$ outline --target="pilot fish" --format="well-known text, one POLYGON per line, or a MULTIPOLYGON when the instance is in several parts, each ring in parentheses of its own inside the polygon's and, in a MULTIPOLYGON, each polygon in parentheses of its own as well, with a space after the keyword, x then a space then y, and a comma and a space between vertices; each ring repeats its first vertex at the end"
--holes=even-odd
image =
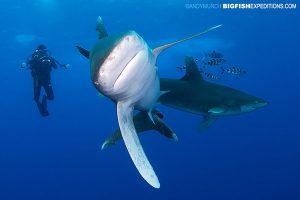
POLYGON ((183 72, 186 68, 186 66, 178 67, 180 66, 176 67, 179 71, 180 69, 180 72, 183 72))
POLYGON ((214 58, 223 58, 223 54, 220 53, 215 51, 211 51, 213 52, 205 53, 206 58, 207 57, 214 58))
POLYGON ((200 68, 200 73, 201 73, 205 76, 211 80, 214 80, 215 81, 220 79, 221 78, 211 73, 206 72, 201 69, 200 68))
POLYGON ((212 66, 216 66, 224 64, 226 61, 224 58, 215 58, 211 59, 207 61, 206 62, 204 58, 202 61, 204 65, 204 67, 207 65, 212 66))
POLYGON ((229 74, 237 75, 241 75, 246 74, 246 71, 240 68, 234 67, 229 68, 225 69, 223 67, 219 68, 221 69, 221 74, 224 74, 225 72, 229 74))

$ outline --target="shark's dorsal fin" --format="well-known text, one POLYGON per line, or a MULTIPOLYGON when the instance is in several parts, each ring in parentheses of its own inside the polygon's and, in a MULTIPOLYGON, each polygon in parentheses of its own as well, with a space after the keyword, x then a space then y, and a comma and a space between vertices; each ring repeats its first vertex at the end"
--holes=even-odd
POLYGON ((87 50, 79 46, 76 46, 76 47, 82 55, 88 59, 89 59, 90 52, 87 50))
POLYGON ((215 26, 205 30, 205 31, 199 33, 183 39, 167 44, 164 45, 156 48, 154 50, 153 48, 153 53, 155 57, 155 60, 159 54, 166 49, 177 44, 188 40, 202 35, 208 32, 217 28, 221 27, 223 25, 218 25, 216 26, 215 26))
POLYGON ((202 76, 194 59, 191 57, 186 56, 185 61, 186 70, 186 74, 181 78, 181 80, 197 82, 202 82, 204 80, 202 76))
POLYGON ((102 18, 99 16, 97 20, 96 27, 97 32, 98 30, 98 38, 101 39, 108 36, 108 35, 105 28, 102 18))

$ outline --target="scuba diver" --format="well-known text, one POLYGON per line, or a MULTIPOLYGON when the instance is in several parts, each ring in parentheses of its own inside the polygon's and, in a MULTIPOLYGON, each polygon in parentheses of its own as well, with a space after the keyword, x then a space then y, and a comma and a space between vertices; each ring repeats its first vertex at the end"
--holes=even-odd
POLYGON ((47 100, 52 100, 54 99, 54 95, 51 83, 51 74, 52 68, 57 69, 59 65, 60 66, 65 68, 66 70, 69 66, 69 64, 61 64, 55 59, 49 55, 47 48, 45 45, 41 44, 42 45, 38 45, 36 49, 33 53, 31 57, 27 62, 23 62, 21 66, 21 68, 26 68, 26 67, 31 70, 31 74, 33 78, 34 100, 36 103, 41 116, 45 117, 49 115, 49 113, 47 109, 47 100), (42 101, 40 101, 40 96, 42 86, 44 89, 45 93, 42 98, 42 101))

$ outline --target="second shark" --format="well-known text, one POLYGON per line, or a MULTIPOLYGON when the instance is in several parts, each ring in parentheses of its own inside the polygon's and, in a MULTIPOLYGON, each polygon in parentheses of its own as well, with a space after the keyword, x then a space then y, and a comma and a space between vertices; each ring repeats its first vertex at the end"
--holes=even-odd
MULTIPOLYGON (((259 109, 268 105, 268 102, 262 99, 238 90, 222 85, 209 82, 203 79, 196 63, 192 57, 185 57, 186 74, 180 79, 176 79, 160 78, 160 86, 162 95, 160 96, 159 101, 162 105, 168 106, 179 110, 197 114, 203 116, 203 120, 198 129, 199 132, 202 132, 212 124, 218 117, 245 113, 259 109)), ((171 129, 167 127, 165 123, 162 124, 158 123, 151 128, 157 131, 169 138, 177 140, 177 137, 171 129), (158 128, 163 127, 165 128, 158 128)), ((149 121, 144 120, 140 115, 136 115, 133 120, 139 124, 139 132, 150 130, 149 121)), ((119 139, 121 139, 120 131, 118 130, 102 144, 102 150, 114 144, 119 139)))

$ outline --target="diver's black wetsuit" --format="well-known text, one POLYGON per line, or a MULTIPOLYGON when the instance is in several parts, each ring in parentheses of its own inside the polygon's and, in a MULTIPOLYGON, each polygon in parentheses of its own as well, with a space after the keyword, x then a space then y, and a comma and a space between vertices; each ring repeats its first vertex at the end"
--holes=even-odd
POLYGON ((47 116, 50 114, 47 110, 47 98, 48 100, 52 100, 54 99, 54 95, 53 90, 51 84, 51 74, 52 68, 57 69, 57 65, 54 58, 53 58, 47 54, 47 51, 43 50, 36 50, 32 55, 31 59, 25 63, 28 65, 31 70, 31 74, 33 78, 34 96, 34 100, 37 104, 39 111, 42 116, 47 116), (46 95, 43 96, 42 102, 39 101, 40 97, 41 89, 43 87, 46 94, 46 95))

